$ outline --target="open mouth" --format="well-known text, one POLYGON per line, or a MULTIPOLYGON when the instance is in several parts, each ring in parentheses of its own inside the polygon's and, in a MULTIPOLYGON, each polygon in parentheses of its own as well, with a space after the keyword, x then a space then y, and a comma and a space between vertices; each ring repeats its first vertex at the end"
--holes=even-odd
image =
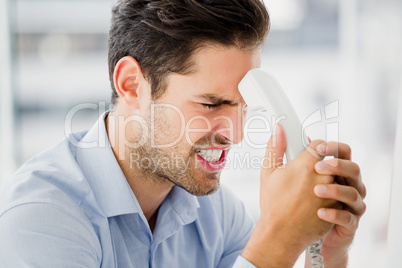
POLYGON ((218 149, 214 148, 212 149, 202 149, 204 150, 198 149, 196 151, 197 159, 201 162, 202 166, 211 172, 217 172, 223 169, 225 164, 225 159, 228 149, 229 148, 223 149, 218 149))
POLYGON ((205 160, 209 162, 219 162, 219 160, 220 160, 224 150, 196 150, 196 153, 200 156, 205 160))

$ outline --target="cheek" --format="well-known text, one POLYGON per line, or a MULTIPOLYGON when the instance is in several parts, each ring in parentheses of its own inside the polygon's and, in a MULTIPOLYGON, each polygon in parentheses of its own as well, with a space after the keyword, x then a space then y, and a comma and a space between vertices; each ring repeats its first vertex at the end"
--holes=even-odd
POLYGON ((182 120, 183 121, 177 113, 166 112, 161 116, 159 117, 155 123, 154 134, 164 145, 170 144, 166 147, 176 146, 182 139, 184 135, 182 131, 183 125, 182 120))
POLYGON ((197 114, 199 115, 194 115, 186 119, 185 138, 186 136, 187 142, 191 145, 192 145, 207 135, 212 132, 212 130, 214 127, 214 119, 207 116, 201 115, 197 114))

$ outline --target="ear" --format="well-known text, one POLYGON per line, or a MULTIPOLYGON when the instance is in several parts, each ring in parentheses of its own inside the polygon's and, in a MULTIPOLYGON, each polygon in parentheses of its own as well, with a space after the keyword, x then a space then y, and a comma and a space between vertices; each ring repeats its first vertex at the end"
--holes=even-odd
POLYGON ((120 99, 124 102, 127 107, 134 109, 139 109, 140 105, 141 89, 141 85, 140 81, 145 81, 145 79, 140 79, 144 77, 143 76, 141 68, 139 64, 133 57, 129 56, 125 56, 119 60, 115 67, 113 76, 114 84, 115 89, 120 99))

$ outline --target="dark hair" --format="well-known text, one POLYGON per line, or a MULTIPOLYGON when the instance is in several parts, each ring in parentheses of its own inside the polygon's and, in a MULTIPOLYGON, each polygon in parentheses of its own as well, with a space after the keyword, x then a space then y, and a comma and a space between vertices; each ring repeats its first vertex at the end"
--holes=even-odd
POLYGON ((118 96, 114 87, 113 78, 114 69, 118 61, 125 56, 131 56, 138 61, 145 77, 151 84, 152 97, 156 99, 162 95, 166 88, 166 76, 171 73, 189 74, 193 65, 192 56, 196 50, 210 43, 226 46, 235 46, 242 49, 254 49, 262 46, 269 30, 269 16, 262 0, 119 0, 112 11, 112 17, 109 35, 109 50, 108 55, 109 73, 112 89, 112 105, 116 102, 118 96))

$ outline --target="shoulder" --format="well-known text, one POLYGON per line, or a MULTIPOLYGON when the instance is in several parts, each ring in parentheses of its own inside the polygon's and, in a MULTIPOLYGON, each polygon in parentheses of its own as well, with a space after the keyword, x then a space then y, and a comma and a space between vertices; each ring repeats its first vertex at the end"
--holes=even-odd
POLYGON ((43 267, 77 267, 77 265, 82 265, 86 267, 99 267, 102 257, 102 251, 100 243, 96 233, 89 221, 81 211, 76 209, 69 209, 67 204, 63 206, 38 201, 36 202, 22 203, 7 210, 2 212, 0 219, 0 253, 0 263, 6 267, 21 267, 35 263, 43 267))
POLYGON ((74 152, 68 140, 64 140, 56 146, 45 151, 28 160, 0 190, 0 234, 2 238, 0 242, 0 250, 15 256, 5 259, 0 258, 0 263, 9 262, 16 265, 35 260, 39 263, 52 263, 53 267, 60 265, 63 258, 65 263, 69 263, 69 254, 79 254, 78 259, 80 255, 91 268, 93 263, 100 263, 101 249, 97 235, 87 214, 82 205, 91 194, 91 190, 81 170, 75 160, 74 152), (52 259, 46 258, 50 254, 59 257, 52 259))
POLYGON ((29 160, 19 168, 13 177, 7 181, 0 189, 0 215, 12 208, 23 204, 34 203, 47 203, 62 206, 73 203, 79 206, 89 192, 90 188, 79 166, 75 160, 74 153, 69 142, 66 139, 57 145, 40 153, 29 160))
MULTIPOLYGON (((68 137, 57 145, 42 152, 33 157, 20 167, 12 178, 7 181, 0 189, 0 218, 12 210, 24 211, 24 206, 32 210, 40 208, 43 215, 47 210, 56 209, 78 219, 82 219, 84 215, 88 213, 85 210, 89 207, 97 208, 97 203, 87 179, 83 173, 75 158, 75 147, 70 143, 68 137)), ((86 133, 82 132, 74 135, 78 136, 82 136, 86 133)), ((18 216, 23 217, 23 213, 18 216)))
POLYGON ((224 230, 232 229, 234 226, 239 227, 242 223, 247 229, 247 226, 251 228, 254 226, 254 221, 246 210, 246 209, 243 203, 230 189, 223 185, 221 185, 217 191, 211 195, 199 197, 198 198, 200 205, 199 216, 211 217, 212 214, 217 219, 224 230))

